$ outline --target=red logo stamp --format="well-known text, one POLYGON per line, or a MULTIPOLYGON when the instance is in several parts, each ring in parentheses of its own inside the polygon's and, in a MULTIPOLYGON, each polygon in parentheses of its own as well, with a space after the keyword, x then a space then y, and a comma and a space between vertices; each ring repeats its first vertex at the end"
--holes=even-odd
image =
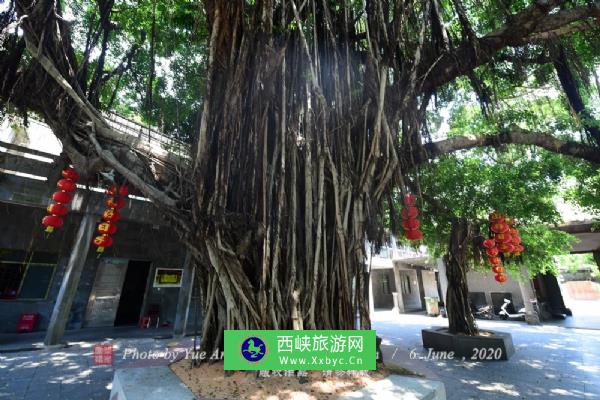
POLYGON ((113 344, 101 343, 103 344, 98 344, 94 345, 93 350, 93 356, 95 365, 112 365, 113 361, 113 344))

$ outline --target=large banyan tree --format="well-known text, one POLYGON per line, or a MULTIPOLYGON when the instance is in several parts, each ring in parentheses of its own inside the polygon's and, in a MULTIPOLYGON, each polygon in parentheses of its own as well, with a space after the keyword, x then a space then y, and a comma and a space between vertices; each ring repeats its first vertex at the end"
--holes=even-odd
MULTIPOLYGON (((203 295, 203 347, 209 351, 222 345, 222 329, 337 329, 370 328, 367 297, 368 272, 365 267, 365 241, 381 241, 384 213, 395 209, 387 205, 408 188, 411 171, 429 160, 461 149, 516 143, 536 146, 599 163, 598 136, 587 142, 560 139, 548 132, 532 132, 514 127, 489 135, 460 136, 432 143, 425 126, 425 116, 432 98, 448 84, 462 76, 474 77, 475 68, 494 62, 500 54, 517 58, 530 54, 523 48, 544 50, 549 43, 559 43, 564 36, 595 30, 600 26, 600 6, 598 2, 547 0, 528 2, 445 0, 376 0, 354 1, 306 0, 205 0, 197 5, 208 30, 206 86, 191 158, 183 164, 158 166, 156 160, 119 139, 100 113, 99 87, 113 77, 96 64, 97 73, 80 73, 90 65, 71 41, 70 23, 64 16, 63 0, 15 0, 1 18, 3 48, 0 53, 0 94, 3 104, 41 116, 63 144, 66 155, 88 177, 104 169, 112 169, 153 202, 167 218, 195 259, 203 295)), ((116 29, 110 22, 113 0, 97 0, 99 31, 116 29)), ((464 274, 453 273, 450 288, 464 286, 464 274)), ((449 259, 457 269, 463 256, 454 253, 449 259)), ((102 56, 109 42, 98 40, 102 56)))

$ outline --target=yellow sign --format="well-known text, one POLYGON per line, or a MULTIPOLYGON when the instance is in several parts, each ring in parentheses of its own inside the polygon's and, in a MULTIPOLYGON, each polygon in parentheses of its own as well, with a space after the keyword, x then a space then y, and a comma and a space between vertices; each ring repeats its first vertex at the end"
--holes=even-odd
POLYGON ((183 269, 157 268, 154 280, 154 287, 180 287, 183 273, 183 269))

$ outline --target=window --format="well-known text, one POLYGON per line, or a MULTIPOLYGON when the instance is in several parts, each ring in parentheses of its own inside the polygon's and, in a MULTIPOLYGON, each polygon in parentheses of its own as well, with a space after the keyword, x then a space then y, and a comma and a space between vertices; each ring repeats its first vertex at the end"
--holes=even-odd
POLYGON ((382 293, 387 295, 390 294, 391 294, 389 280, 389 276, 387 275, 382 275, 382 281, 381 279, 382 287, 382 293))
POLYGON ((57 261, 57 255, 55 254, 38 252, 30 253, 20 250, 16 250, 0 249, 0 299, 6 300, 23 299, 45 299, 52 279, 57 261))

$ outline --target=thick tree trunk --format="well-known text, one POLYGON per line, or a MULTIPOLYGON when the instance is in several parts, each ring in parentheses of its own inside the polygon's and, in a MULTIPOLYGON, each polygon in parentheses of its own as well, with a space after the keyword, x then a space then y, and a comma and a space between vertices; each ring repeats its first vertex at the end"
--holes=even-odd
MULTIPOLYGON (((201 349, 208 350, 221 346, 222 329, 339 329, 370 328, 365 286, 364 244, 368 222, 378 220, 377 196, 370 196, 376 183, 389 182, 396 164, 379 162, 379 154, 383 149, 382 117, 387 75, 378 73, 374 65, 369 74, 359 74, 352 65, 353 51, 332 43, 324 20, 314 26, 317 34, 311 47, 304 36, 300 11, 293 2, 290 9, 276 9, 268 0, 255 7, 252 29, 243 24, 245 1, 208 1, 206 7, 211 34, 209 60, 209 88, 204 107, 193 176, 198 188, 193 210, 195 233, 189 244, 204 270, 205 320, 201 349), (300 28, 284 36, 275 34, 276 26, 286 25, 292 19, 300 28), (358 82, 376 88, 372 92, 352 90, 358 82), (355 315, 361 315, 359 326, 355 322, 355 315)), ((326 13, 319 2, 314 4, 320 13, 326 13)))
MULTIPOLYGON (((538 2, 511 16, 506 26, 479 39, 465 38, 449 51, 444 45, 430 48, 430 17, 439 28, 442 24, 434 2, 415 7, 412 2, 366 1, 364 10, 356 10, 354 2, 275 0, 204 0, 209 31, 207 89, 196 149, 189 166, 170 166, 169 180, 149 167, 163 166, 149 155, 133 149, 102 118, 77 82, 77 58, 70 42, 70 27, 52 0, 16 0, 16 9, 23 37, 14 37, 8 52, 0 50, 0 69, 7 77, 0 86, 0 100, 41 114, 62 142, 76 168, 92 174, 103 168, 113 169, 165 213, 199 265, 198 277, 204 298, 202 349, 209 351, 222 347, 223 329, 281 328, 335 329, 370 328, 363 248, 365 240, 376 241, 382 237, 383 213, 382 198, 388 198, 392 187, 402 185, 405 172, 439 152, 491 144, 462 138, 425 149, 420 134, 431 92, 491 59, 498 50, 536 40, 534 36, 569 27, 600 12, 599 5, 550 12, 559 4, 558 0, 538 2), (32 60, 19 70, 24 40, 32 60)), ((455 222, 447 260, 449 284, 448 303, 452 330, 472 334, 476 331, 466 299, 466 238, 470 227, 463 222, 455 222)), ((595 161, 595 150, 572 142, 553 142, 544 137, 535 145, 595 161)), ((504 140, 523 140, 521 135, 503 135, 504 140)))
POLYGON ((448 251, 445 257, 448 286, 446 298, 446 302, 450 333, 458 334, 476 335, 478 331, 468 302, 467 269, 468 252, 472 237, 470 224, 464 219, 453 219, 448 251))

